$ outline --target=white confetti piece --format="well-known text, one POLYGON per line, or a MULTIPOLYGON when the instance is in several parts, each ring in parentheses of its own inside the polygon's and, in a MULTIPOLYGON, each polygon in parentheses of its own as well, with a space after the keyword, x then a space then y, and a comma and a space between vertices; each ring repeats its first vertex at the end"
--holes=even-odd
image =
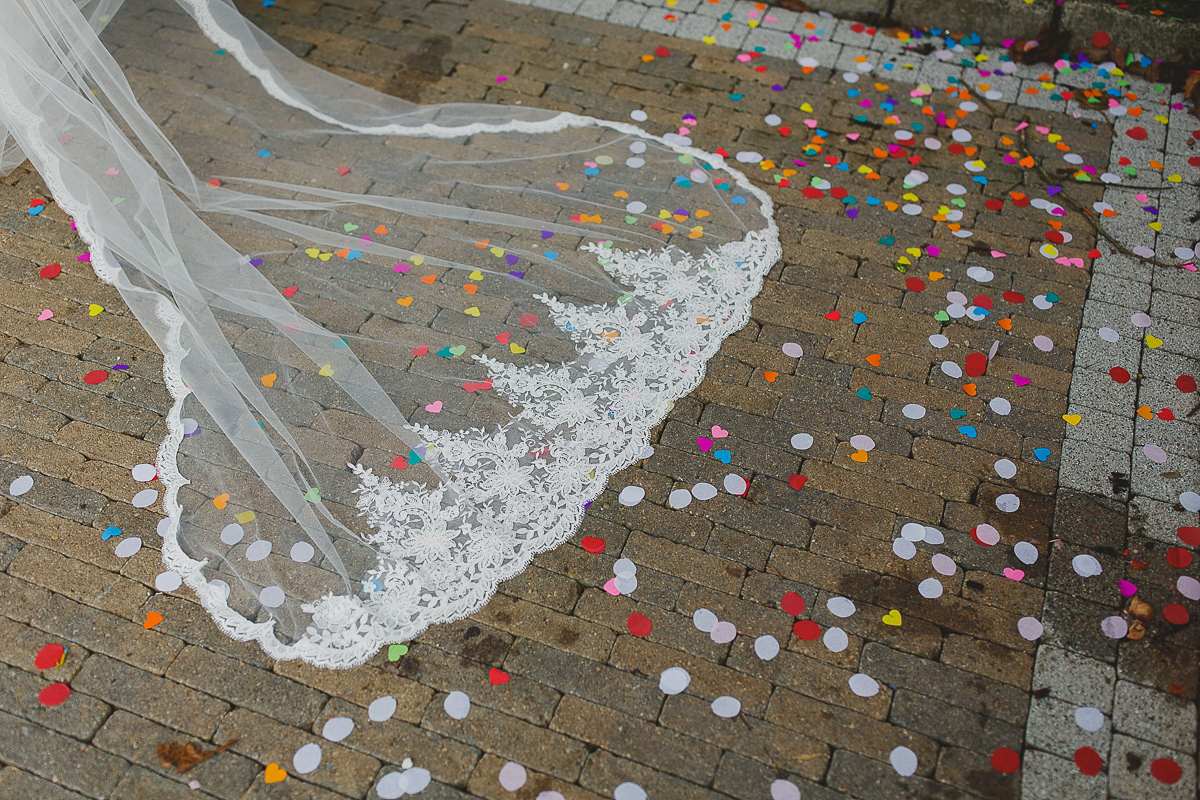
POLYGON ((248 561, 255 562, 264 560, 272 552, 272 543, 268 540, 256 540, 249 545, 246 550, 245 556, 248 561))
POLYGON ((705 608, 698 608, 693 614, 693 624, 699 630, 706 633, 713 631, 719 620, 715 613, 705 608))
POLYGON ((847 618, 853 615, 856 611, 856 605, 848 598, 840 596, 830 598, 825 604, 830 613, 839 618, 847 618))
POLYGON ((299 748, 294 755, 292 761, 294 769, 297 773, 302 775, 311 773, 317 769, 321 762, 323 754, 322 749, 319 744, 313 743, 308 743, 299 748))
POLYGON ((141 463, 132 468, 131 473, 134 480, 140 482, 148 482, 154 479, 157 475, 157 470, 155 465, 147 463, 141 463))
POLYGON ((383 722, 388 720, 394 715, 397 708, 397 700, 392 696, 386 695, 378 698, 371 703, 368 708, 368 718, 374 722, 383 722))
POLYGON ((244 530, 240 524, 234 523, 230 523, 223 528, 220 534, 220 539, 224 544, 232 546, 241 542, 244 536, 244 530))
POLYGON ((677 695, 684 691, 690 683, 691 678, 689 673, 683 667, 671 667, 664 670, 660 675, 659 688, 664 694, 671 695, 677 695))
POLYGON ((875 679, 864 673, 856 673, 849 678, 848 683, 851 689, 857 696, 864 697, 872 697, 878 694, 880 690, 879 684, 875 679))
POLYGON ((889 760, 894 770, 901 776, 906 777, 913 775, 917 771, 918 765, 918 760, 916 754, 910 748, 903 746, 898 746, 892 750, 889 756, 889 760))
POLYGON ((614 789, 613 796, 614 800, 647 800, 648 795, 644 789, 638 784, 631 782, 623 782, 614 789))
POLYGON ((155 588, 161 592, 169 592, 177 590, 182 584, 182 578, 176 571, 166 571, 156 576, 155 581, 155 588))
POLYGON ((282 606, 286 599, 286 596, 282 588, 278 586, 267 586, 262 589, 259 594, 259 601, 265 608, 276 608, 282 606))
POLYGON ((944 588, 939 580, 933 577, 922 580, 918 586, 919 593, 924 597, 928 599, 935 599, 941 596, 944 592, 944 588))
POLYGON ((790 443, 793 448, 802 451, 809 449, 813 445, 814 439, 810 434, 804 433, 797 433, 791 437, 790 443))
POLYGON ((1081 707, 1076 710, 1075 715, 1075 721, 1078 727, 1088 732, 1095 733, 1102 729, 1105 723, 1105 716, 1100 709, 1093 707, 1081 707))
POLYGON ((641 502, 645 496, 645 489, 639 486, 627 486, 620 491, 618 499, 620 503, 625 506, 634 506, 641 502))
POLYGON ((122 540, 115 548, 115 555, 120 558, 130 558, 142 549, 142 540, 138 537, 129 537, 122 540))
POLYGON ((498 775, 498 780, 502 788, 510 792, 515 792, 524 786, 527 780, 527 771, 523 766, 515 762, 510 761, 502 767, 498 775))
POLYGON ((953 559, 946 555, 940 553, 934 555, 931 559, 931 564, 935 571, 945 576, 953 576, 957 570, 957 566, 953 559))
POLYGON ((768 634, 764 634, 756 639, 754 643, 755 654, 763 661, 770 661, 774 659, 780 651, 780 646, 778 641, 775 637, 768 634))
POLYGON ((470 711, 471 704, 469 696, 465 693, 461 691, 455 690, 448 694, 443 703, 445 713, 453 719, 460 720, 466 718, 470 711))
POLYGON ((1041 622, 1037 619, 1031 616, 1027 616, 1020 619, 1017 624, 1018 633, 1025 639, 1030 641, 1034 641, 1040 638, 1044 632, 1044 628, 1041 622))
POLYGON ((31 490, 34 484, 33 476, 28 475, 23 475, 15 479, 10 483, 9 490, 10 495, 16 497, 21 496, 31 490))
POLYGON ((844 630, 838 627, 831 627, 827 629, 822 638, 823 643, 826 648, 832 652, 837 653, 843 652, 849 645, 849 641, 848 636, 844 630))
POLYGON ((349 736, 353 732, 355 725, 352 718, 341 716, 331 718, 325 722, 322 728, 322 736, 327 740, 333 742, 340 742, 349 736))
POLYGON ((711 707, 714 714, 719 717, 726 718, 731 718, 735 717, 740 713, 741 707, 740 701, 733 697, 729 696, 720 696, 713 700, 711 707))
POLYGON ((677 509, 681 509, 687 507, 691 502, 693 498, 692 494, 689 490, 683 489, 676 489, 671 492, 668 498, 668 502, 671 507, 677 509))
POLYGON ((714 643, 723 644, 731 642, 735 639, 737 634, 736 627, 733 623, 726 621, 719 621, 710 631, 710 637, 714 643))
POLYGON ((1075 572, 1082 577, 1091 577, 1099 575, 1103 572, 1102 564, 1093 556, 1089 554, 1081 554, 1076 556, 1072 560, 1072 566, 1075 572))
POLYGON ((299 563, 307 563, 315 556, 315 550, 311 544, 302 541, 296 543, 290 548, 289 555, 292 560, 299 563))
POLYGON ((158 498, 159 492, 154 489, 145 489, 136 493, 132 499, 131 503, 136 508, 145 508, 154 504, 158 498))

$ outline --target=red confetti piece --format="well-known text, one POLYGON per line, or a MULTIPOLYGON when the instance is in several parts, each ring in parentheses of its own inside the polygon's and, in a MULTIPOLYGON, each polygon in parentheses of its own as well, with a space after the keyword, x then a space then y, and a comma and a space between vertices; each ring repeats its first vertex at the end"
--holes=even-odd
POLYGON ((1023 303, 1026 299, 1023 294, 1013 291, 1007 291, 1002 294, 1003 299, 1008 302, 1016 304, 1023 303))
POLYGON ((1094 248, 1088 251, 1087 257, 1093 259, 1100 258, 1102 254, 1098 249, 1094 248))
POLYGON ((56 278, 61 272, 61 265, 57 263, 53 263, 42 267, 39 271, 39 276, 44 279, 50 280, 56 278))
POLYGON ((581 547, 586 551, 593 554, 603 553, 606 546, 606 541, 600 537, 585 536, 581 541, 581 547))
POLYGON ((627 628, 630 634, 640 637, 647 636, 652 630, 653 625, 650 619, 643 615, 635 612, 629 615, 627 622, 627 628))
POLYGON ((1138 126, 1134 126, 1125 133, 1129 138, 1140 141, 1146 139, 1148 134, 1145 128, 1138 126))
POLYGON ((1190 526, 1182 526, 1177 529, 1177 534, 1181 541, 1188 545, 1193 547, 1200 546, 1200 527, 1190 526))
POLYGON ((1095 47, 1100 48, 1107 48, 1111 42, 1111 36, 1107 33, 1102 31, 1098 31, 1092 34, 1092 42, 1095 47))
POLYGON ((1181 626, 1187 624, 1190 619, 1190 614, 1183 606, 1177 603, 1173 603, 1165 605, 1162 612, 1164 618, 1173 625, 1181 626))
POLYGON ((919 292, 924 290, 926 288, 926 284, 921 279, 914 277, 910 277, 906 279, 906 287, 911 291, 919 292))
POLYGON ((1020 755, 1011 748, 1003 747, 995 749, 991 757, 991 763, 994 769, 1002 774, 1010 774, 1017 771, 1020 767, 1020 755))
POLYGON ((803 196, 810 199, 815 199, 824 198, 825 196, 824 192, 814 187, 810 186, 804 188, 802 191, 803 196))
POLYGON ((834 311, 824 314, 825 318, 832 321, 838 321, 841 315, 840 311, 834 311))
POLYGON ((982 376, 986 371, 988 361, 986 355, 979 353, 973 353, 968 355, 965 361, 964 370, 967 375, 973 377, 982 376))
POLYGON ((1131 379, 1131 375, 1125 368, 1117 366, 1110 369, 1109 374, 1112 380, 1120 384, 1128 383, 1131 379))
POLYGON ((392 468, 401 469, 405 469, 410 465, 404 456, 397 456, 392 460, 391 465, 392 468))
POLYGON ((35 658, 34 664, 36 669, 43 670, 53 669, 61 663, 65 655, 65 649, 61 644, 53 643, 48 644, 41 648, 35 658))
POLYGON ((671 55, 671 51, 667 48, 662 46, 655 48, 654 53, 655 57, 663 58, 667 57, 671 55))
POLYGON ((1166 421, 1173 421, 1175 417, 1172 410, 1168 408, 1163 408, 1158 414, 1158 419, 1166 421))
POLYGON ((83 381, 87 384, 92 385, 96 385, 102 383, 109 377, 109 373, 104 370, 92 370, 83 377, 83 381))
POLYGON ((1191 552, 1182 548, 1174 547, 1168 549, 1166 559, 1169 565, 1178 569, 1182 569, 1190 566, 1193 561, 1193 556, 1191 552))
POLYGON ((798 620, 793 627, 793 631, 799 639, 807 641, 813 641, 817 639, 821 636, 821 630, 818 624, 811 620, 798 620))
POLYGON ((44 706, 49 707, 53 707, 61 704, 67 700, 71 693, 71 691, 68 685, 62 682, 51 684, 40 691, 38 697, 39 702, 44 706))
POLYGON ((296 294, 298 290, 298 286, 291 286, 283 289, 282 294, 286 297, 291 298, 296 294))
POLYGON ((1058 244, 1064 243, 1065 238, 1062 232, 1055 230, 1045 232, 1044 237, 1049 241, 1058 244))
POLYGON ((530 312, 526 312, 521 315, 519 319, 519 324, 523 327, 529 328, 538 324, 539 319, 538 315, 530 312))
POLYGON ((799 474, 793 474, 788 479, 788 483, 791 488, 798 490, 802 489, 807 481, 807 477, 799 474))
POLYGON ((1003 200, 994 198, 986 201, 985 204, 985 208, 992 211, 998 211, 1002 210, 1004 205, 1003 200))
POLYGON ((1189 393, 1193 393, 1197 391, 1197 382, 1193 376, 1185 374, 1178 377, 1175 384, 1177 389, 1182 392, 1189 393))
POLYGON ((1083 775, 1092 776, 1098 775, 1104 766, 1103 761, 1099 755, 1093 748, 1084 746, 1075 751, 1074 758, 1077 767, 1083 775))
POLYGON ((510 681, 511 676, 508 674, 496 668, 491 668, 489 672, 489 682, 493 685, 502 685, 510 681))
POLYGON ((781 607, 783 611, 793 616, 797 616, 803 613, 806 607, 806 600, 796 592, 790 591, 784 594, 781 600, 781 607))
POLYGON ((975 297, 972 302, 976 306, 990 311, 993 307, 994 304, 991 298, 986 295, 980 294, 975 297))
POLYGON ((1174 784, 1182 778, 1182 768, 1175 760, 1168 758, 1160 758, 1154 760, 1151 765, 1151 773, 1156 779, 1165 784, 1174 784))

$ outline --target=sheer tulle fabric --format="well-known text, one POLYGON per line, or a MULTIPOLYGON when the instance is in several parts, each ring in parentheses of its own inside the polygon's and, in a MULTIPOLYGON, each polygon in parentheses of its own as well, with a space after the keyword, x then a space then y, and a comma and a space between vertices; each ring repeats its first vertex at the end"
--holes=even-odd
POLYGON ((0 0, 0 132, 4 132, 3 168, 29 157, 88 244, 98 275, 115 286, 165 355, 165 378, 176 400, 157 463, 164 490, 163 556, 228 635, 258 641, 271 656, 340 668, 362 663, 386 644, 409 640, 430 625, 469 615, 540 552, 569 540, 610 475, 638 459, 672 402, 695 388, 722 340, 745 323, 763 276, 780 254, 769 199, 716 156, 696 150, 682 136, 654 137, 630 125, 523 107, 477 104, 417 105, 363 88, 299 61, 221 0, 93 0, 0 0))

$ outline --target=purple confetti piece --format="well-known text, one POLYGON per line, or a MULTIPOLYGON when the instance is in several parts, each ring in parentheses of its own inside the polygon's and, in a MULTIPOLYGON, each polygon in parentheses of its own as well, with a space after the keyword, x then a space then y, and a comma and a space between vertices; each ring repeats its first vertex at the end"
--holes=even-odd
POLYGON ((524 277, 525 273, 517 271, 509 271, 510 276, 520 279, 524 277))
POLYGON ((541 233, 541 237, 543 240, 551 238, 554 235, 552 231, 542 230, 541 233))
POLYGON ((249 263, 256 268, 261 266, 265 261, 261 258, 255 258, 251 259, 249 263))
POLYGON ((118 370, 126 370, 130 368, 128 365, 122 364, 115 364, 110 368, 118 370))
POLYGON ((519 257, 514 254, 507 254, 505 257, 506 263, 510 266, 514 266, 519 261, 519 257))

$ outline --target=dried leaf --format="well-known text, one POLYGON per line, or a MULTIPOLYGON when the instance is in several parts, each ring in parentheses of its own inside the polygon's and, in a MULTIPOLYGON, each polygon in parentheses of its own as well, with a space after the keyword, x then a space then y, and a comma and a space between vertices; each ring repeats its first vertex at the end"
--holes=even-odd
POLYGON ((1130 625, 1127 635, 1127 638, 1131 640, 1141 640, 1145 635, 1145 628, 1142 622, 1138 620, 1134 620, 1130 625))
POLYGON ((223 751, 233 745, 237 740, 233 739, 213 750, 205 750, 193 742, 189 742, 185 744, 173 743, 164 743, 157 746, 156 751, 164 767, 170 767, 181 773, 187 772, 214 755, 223 751))
POLYGON ((1133 597, 1130 602, 1129 609, 1130 614, 1142 622, 1149 621, 1153 616, 1153 606, 1137 597, 1133 597))

